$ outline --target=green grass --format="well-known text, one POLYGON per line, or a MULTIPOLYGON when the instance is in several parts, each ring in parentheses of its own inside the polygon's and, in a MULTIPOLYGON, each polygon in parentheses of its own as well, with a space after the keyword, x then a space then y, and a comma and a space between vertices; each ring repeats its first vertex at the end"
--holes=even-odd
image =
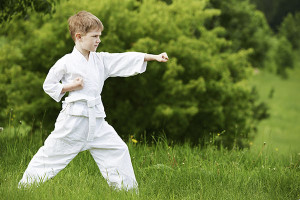
POLYGON ((259 154, 247 149, 241 150, 229 150, 223 149, 217 150, 212 145, 205 148, 180 145, 169 146, 165 140, 161 140, 151 145, 128 143, 136 176, 139 183, 139 195, 122 191, 118 193, 107 186, 89 152, 82 152, 61 172, 53 179, 37 187, 32 187, 26 190, 17 190, 17 184, 32 157, 42 144, 41 136, 37 135, 32 137, 14 138, 2 137, 0 141, 1 148, 0 177, 0 199, 219 199, 300 199, 300 176, 299 155, 294 154, 287 157, 261 148, 259 154))
POLYGON ((258 75, 255 75, 251 81, 252 84, 256 86, 262 100, 266 102, 270 108, 270 118, 261 122, 258 128, 258 133, 253 143, 254 145, 254 149, 256 149, 266 142, 267 146, 274 151, 278 151, 278 153, 287 155, 290 153, 300 153, 300 59, 299 59, 295 68, 295 69, 289 71, 289 78, 285 80, 271 73, 261 71, 258 75), (270 94, 273 89, 273 95, 270 94))

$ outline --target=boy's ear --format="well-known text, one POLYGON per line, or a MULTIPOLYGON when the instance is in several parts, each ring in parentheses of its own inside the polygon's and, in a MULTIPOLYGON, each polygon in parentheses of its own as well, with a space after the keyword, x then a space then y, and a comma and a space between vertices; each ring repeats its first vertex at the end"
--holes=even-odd
POLYGON ((81 33, 75 33, 75 36, 76 40, 80 40, 82 36, 81 33))

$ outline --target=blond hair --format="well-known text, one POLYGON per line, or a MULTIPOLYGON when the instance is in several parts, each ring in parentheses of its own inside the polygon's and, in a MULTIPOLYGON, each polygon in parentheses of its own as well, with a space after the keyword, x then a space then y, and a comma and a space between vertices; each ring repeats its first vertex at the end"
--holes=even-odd
POLYGON ((68 19, 69 29, 71 36, 75 43, 75 35, 76 33, 80 33, 84 35, 90 31, 90 30, 94 30, 96 29, 102 31, 103 31, 104 27, 101 21, 94 15, 89 12, 85 11, 81 11, 76 14, 72 16, 68 19))

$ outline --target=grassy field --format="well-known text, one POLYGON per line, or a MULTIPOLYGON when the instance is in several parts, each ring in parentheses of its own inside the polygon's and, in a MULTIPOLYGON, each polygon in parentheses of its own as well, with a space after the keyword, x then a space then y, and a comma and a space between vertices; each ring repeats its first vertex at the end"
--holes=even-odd
POLYGON ((276 151, 280 154, 300 153, 300 60, 298 60, 297 65, 294 69, 289 71, 289 79, 285 80, 273 74, 265 72, 260 72, 254 76, 251 82, 258 89, 261 99, 269 104, 270 110, 270 118, 261 122, 258 128, 258 133, 253 143, 253 149, 259 149, 262 144, 266 142, 268 148, 273 151, 276 151))
POLYGON ((128 143, 137 179, 139 183, 139 194, 122 192, 116 192, 107 186, 89 152, 82 152, 60 173, 53 179, 37 187, 33 187, 26 190, 17 190, 17 183, 33 155, 42 144, 42 140, 37 137, 22 139, 1 139, 0 192, 0 199, 219 199, 259 199, 263 200, 270 199, 300 199, 300 176, 299 155, 295 154, 288 156, 279 155, 266 151, 262 148, 258 154, 247 149, 243 150, 233 150, 229 151, 225 149, 216 150, 212 145, 205 148, 196 147, 192 148, 188 145, 174 146, 170 147, 165 140, 161 140, 150 146, 150 145, 128 143))
POLYGON ((300 65, 290 73, 290 77, 287 81, 266 72, 261 72, 251 80, 251 84, 256 85, 261 96, 270 106, 270 118, 262 122, 258 128, 258 135, 252 143, 251 149, 237 150, 217 149, 213 146, 199 147, 191 147, 187 144, 169 146, 166 140, 162 139, 151 144, 138 143, 134 145, 129 139, 128 143, 139 187, 139 195, 129 192, 115 191, 107 186, 89 152, 82 152, 60 173, 53 179, 37 187, 32 187, 26 190, 17 190, 17 184, 32 157, 43 143, 42 133, 38 131, 32 136, 13 136, 9 131, 13 132, 24 131, 16 129, 6 129, 0 133, 0 199, 108 199, 206 199, 239 199, 271 200, 278 199, 296 200, 300 199, 300 140, 299 112, 300 108, 300 65))

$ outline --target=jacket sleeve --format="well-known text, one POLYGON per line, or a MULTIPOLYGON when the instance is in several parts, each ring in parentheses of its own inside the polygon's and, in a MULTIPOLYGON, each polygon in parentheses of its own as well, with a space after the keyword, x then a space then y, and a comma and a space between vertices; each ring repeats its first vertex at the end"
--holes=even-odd
POLYGON ((135 75, 141 73, 145 72, 147 64, 148 63, 144 61, 145 53, 134 52, 118 53, 110 53, 103 52, 99 53, 101 58, 102 58, 106 74, 106 78, 111 77, 126 77, 135 75))
POLYGON ((51 97, 56 101, 59 102, 64 95, 66 93, 61 94, 61 92, 63 88, 63 84, 60 82, 64 75, 66 71, 65 65, 61 58, 55 64, 50 70, 44 82, 43 87, 44 91, 51 97))

